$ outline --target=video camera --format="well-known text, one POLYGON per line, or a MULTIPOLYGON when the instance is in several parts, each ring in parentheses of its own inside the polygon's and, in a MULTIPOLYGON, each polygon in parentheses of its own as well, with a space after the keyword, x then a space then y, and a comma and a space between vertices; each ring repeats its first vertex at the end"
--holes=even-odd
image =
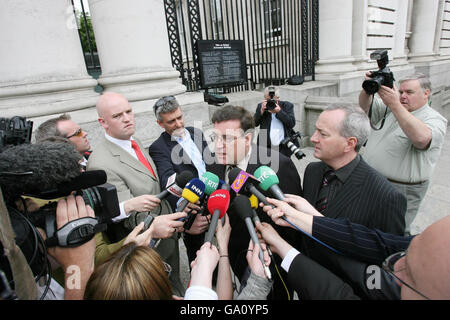
POLYGON ((277 103, 274 97, 275 97, 275 87, 272 86, 268 88, 268 93, 270 98, 266 100, 268 101, 267 102, 266 106, 267 110, 273 110, 277 107, 277 103))
POLYGON ((279 143, 285 146, 291 151, 291 155, 294 154, 298 160, 302 159, 306 155, 300 150, 299 145, 300 145, 298 141, 301 137, 301 133, 299 132, 300 131, 296 132, 292 135, 287 137, 279 143))
POLYGON ((369 77, 372 78, 364 81, 362 85, 363 88, 368 95, 372 95, 376 93, 380 89, 381 85, 393 88, 394 78, 393 74, 387 66, 389 61, 387 50, 377 50, 372 52, 370 56, 371 60, 377 60, 379 70, 375 71, 372 71, 369 77))

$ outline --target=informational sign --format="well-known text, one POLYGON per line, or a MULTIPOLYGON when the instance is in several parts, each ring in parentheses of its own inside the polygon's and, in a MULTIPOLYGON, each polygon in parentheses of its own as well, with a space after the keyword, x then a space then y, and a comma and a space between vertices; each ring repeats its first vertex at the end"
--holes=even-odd
POLYGON ((199 60, 200 82, 202 88, 211 88, 215 87, 237 85, 246 83, 247 79, 247 75, 245 49, 245 44, 243 40, 198 40, 196 44, 199 60))

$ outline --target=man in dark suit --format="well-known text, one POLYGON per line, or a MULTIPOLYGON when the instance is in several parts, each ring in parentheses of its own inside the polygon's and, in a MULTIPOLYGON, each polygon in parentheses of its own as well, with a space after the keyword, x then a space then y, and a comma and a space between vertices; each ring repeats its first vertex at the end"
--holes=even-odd
MULTIPOLYGON (((219 178, 231 184, 233 182, 228 180, 228 172, 235 167, 252 174, 262 165, 271 167, 277 174, 280 181, 279 185, 283 192, 302 195, 301 181, 295 166, 291 160, 283 155, 276 155, 274 150, 267 149, 263 147, 252 144, 252 131, 254 127, 254 121, 252 115, 242 107, 233 106, 229 105, 217 110, 212 117, 214 132, 211 137, 214 141, 216 158, 217 162, 207 166, 207 170, 219 176, 219 178)), ((230 219, 231 231, 229 246, 229 254, 230 264, 235 275, 241 280, 247 268, 246 252, 250 238, 246 225, 235 212, 236 208, 231 207, 227 212, 230 219)), ((274 270, 274 297, 283 298, 286 294, 274 270)), ((280 231, 283 237, 293 242, 296 240, 296 234, 286 229, 280 231)), ((270 222, 270 218, 259 209, 257 213, 262 221, 270 222)))
MULTIPOLYGON (((183 114, 180 105, 174 96, 166 96, 159 99, 154 106, 154 110, 157 121, 160 127, 164 129, 159 138, 153 142, 149 148, 149 154, 153 160, 156 166, 160 180, 161 189, 164 190, 169 177, 176 173, 180 173, 186 170, 192 172, 196 178, 200 176, 207 171, 203 157, 211 157, 210 152, 201 130, 193 127, 189 127, 185 128, 183 114)), ((195 260, 197 251, 203 243, 205 231, 208 229, 208 221, 206 217, 201 215, 196 215, 194 222, 189 230, 185 230, 183 237, 187 252, 189 263, 195 260)), ((171 205, 172 209, 176 210, 178 197, 170 195, 167 199, 171 205)))
POLYGON ((292 103, 287 101, 281 101, 279 95, 279 89, 275 87, 271 86, 264 89, 264 100, 258 104, 255 114, 254 113, 255 126, 260 127, 260 131, 258 137, 258 145, 276 150, 290 158, 291 152, 287 147, 279 143, 285 138, 292 135, 295 124, 295 120, 294 107, 292 103))

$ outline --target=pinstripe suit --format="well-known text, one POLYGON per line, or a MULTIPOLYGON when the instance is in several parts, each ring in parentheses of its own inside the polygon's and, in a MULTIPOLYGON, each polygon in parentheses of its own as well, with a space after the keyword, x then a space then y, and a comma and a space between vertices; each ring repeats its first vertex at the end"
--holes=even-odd
MULTIPOLYGON (((405 226, 404 217, 406 210, 406 198, 379 173, 371 167, 361 158, 359 163, 335 196, 329 203, 322 215, 332 218, 347 218, 352 222, 360 224, 372 229, 378 229, 382 231, 400 235, 403 235, 405 226)), ((304 197, 313 205, 316 203, 326 166, 325 162, 313 162, 308 165, 305 171, 303 187, 304 197)))

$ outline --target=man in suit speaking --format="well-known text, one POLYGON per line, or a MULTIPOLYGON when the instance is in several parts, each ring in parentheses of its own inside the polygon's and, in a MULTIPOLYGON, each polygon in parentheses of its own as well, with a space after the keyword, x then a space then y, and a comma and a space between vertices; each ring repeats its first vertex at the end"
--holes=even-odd
POLYGON ((171 265, 172 269, 169 278, 173 287, 174 294, 183 296, 184 292, 179 276, 179 254, 177 230, 181 230, 182 222, 176 221, 186 214, 178 213, 171 214, 172 210, 167 201, 158 199, 155 195, 161 192, 159 180, 155 165, 150 157, 144 154, 142 144, 134 137, 135 129, 134 115, 130 104, 124 96, 110 91, 102 95, 97 103, 98 120, 105 131, 105 135, 94 149, 89 159, 87 170, 104 170, 107 175, 107 182, 112 184, 116 187, 121 210, 121 215, 115 219, 116 224, 108 225, 108 235, 111 241, 115 242, 123 238, 150 214, 155 216, 153 224, 167 230, 167 237, 161 241, 155 249, 164 261, 171 265))

